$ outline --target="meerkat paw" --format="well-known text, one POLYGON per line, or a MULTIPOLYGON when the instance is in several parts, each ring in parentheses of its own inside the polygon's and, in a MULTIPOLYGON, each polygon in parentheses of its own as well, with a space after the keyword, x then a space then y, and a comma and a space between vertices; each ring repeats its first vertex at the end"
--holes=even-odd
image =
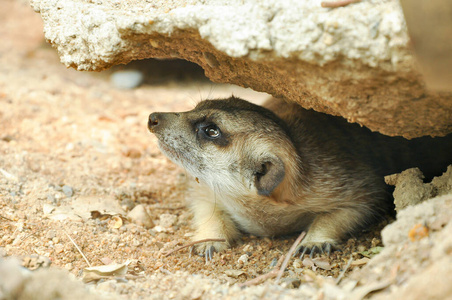
POLYGON ((212 260, 213 254, 215 252, 221 252, 225 250, 230 247, 229 243, 227 242, 204 242, 196 245, 195 244, 194 250, 198 255, 203 256, 205 257, 206 261, 207 262, 211 260, 212 260))
POLYGON ((298 247, 295 252, 295 254, 300 254, 300 260, 307 252, 311 258, 316 254, 325 254, 329 257, 332 251, 338 250, 338 244, 337 239, 330 237, 328 233, 323 230, 309 230, 307 234, 298 247))
POLYGON ((300 259, 302 259, 304 255, 308 253, 311 259, 312 258, 313 258, 316 253, 321 254, 325 254, 329 257, 332 251, 339 250, 338 246, 337 248, 337 243, 325 242, 321 242, 323 243, 301 243, 298 247, 295 252, 295 255, 300 254, 300 259))

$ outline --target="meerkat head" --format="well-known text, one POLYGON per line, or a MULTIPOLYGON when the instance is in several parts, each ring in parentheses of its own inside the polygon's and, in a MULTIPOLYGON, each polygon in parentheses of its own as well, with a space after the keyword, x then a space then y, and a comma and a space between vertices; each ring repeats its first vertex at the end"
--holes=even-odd
POLYGON ((176 113, 153 113, 149 116, 148 129, 157 136, 160 149, 172 160, 183 167, 194 176, 208 184, 214 191, 222 193, 246 195, 255 193, 268 197, 281 183, 288 175, 288 165, 295 165, 296 151, 290 138, 285 123, 272 112, 262 107, 238 98, 232 97, 224 100, 207 100, 200 102, 192 111, 176 113))

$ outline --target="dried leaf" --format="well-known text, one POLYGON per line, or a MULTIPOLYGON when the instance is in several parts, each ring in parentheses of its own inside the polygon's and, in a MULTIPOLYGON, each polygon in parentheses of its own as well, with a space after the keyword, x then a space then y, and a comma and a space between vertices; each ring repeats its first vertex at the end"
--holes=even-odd
POLYGON ((325 258, 315 258, 312 260, 316 266, 324 270, 330 270, 332 269, 329 261, 325 258))
POLYGON ((240 270, 236 270, 230 269, 232 270, 226 270, 224 273, 228 276, 233 278, 237 278, 241 275, 244 275, 245 273, 244 271, 240 270))
POLYGON ((99 266, 90 267, 83 269, 83 281, 86 283, 90 282, 97 281, 104 278, 112 278, 126 275, 128 269, 127 262, 122 264, 115 264, 99 266))
POLYGON ((125 216, 126 214, 119 204, 119 203, 114 197, 106 196, 102 197, 96 196, 81 196, 73 200, 71 206, 76 214, 80 216, 85 220, 87 220, 90 218, 95 218, 106 219, 116 215, 125 216))
POLYGON ((308 267, 313 267, 314 265, 314 263, 312 259, 308 258, 304 258, 302 262, 303 266, 308 267))
POLYGON ((120 228, 123 224, 123 221, 121 217, 117 215, 115 216, 113 216, 110 223, 109 223, 111 228, 116 229, 120 228))
POLYGON ((371 248, 365 251, 359 252, 358 253, 368 258, 371 258, 376 255, 380 253, 384 248, 385 247, 377 246, 372 248, 371 248))
POLYGON ((366 257, 363 258, 355 260, 350 264, 353 266, 361 266, 367 264, 370 260, 370 258, 366 257))

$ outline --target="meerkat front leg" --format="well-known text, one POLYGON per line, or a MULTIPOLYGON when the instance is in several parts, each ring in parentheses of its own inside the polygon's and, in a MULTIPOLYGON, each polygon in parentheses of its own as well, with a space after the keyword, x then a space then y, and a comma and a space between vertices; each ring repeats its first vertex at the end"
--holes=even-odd
POLYGON ((207 259, 211 259, 213 251, 221 252, 230 247, 231 243, 240 236, 240 232, 228 214, 223 208, 220 202, 215 201, 215 196, 208 187, 203 186, 193 192, 191 196, 191 206, 194 216, 195 235, 192 240, 197 241, 205 239, 224 239, 226 242, 207 242, 201 243, 196 246, 196 251, 200 254, 204 254, 207 259))
POLYGON ((355 229, 365 221, 363 219, 367 216, 367 212, 349 208, 335 211, 334 212, 322 214, 316 217, 311 225, 305 237, 298 248, 298 253, 301 253, 301 258, 309 250, 311 258, 316 252, 324 252, 329 256, 331 252, 344 237, 355 229))

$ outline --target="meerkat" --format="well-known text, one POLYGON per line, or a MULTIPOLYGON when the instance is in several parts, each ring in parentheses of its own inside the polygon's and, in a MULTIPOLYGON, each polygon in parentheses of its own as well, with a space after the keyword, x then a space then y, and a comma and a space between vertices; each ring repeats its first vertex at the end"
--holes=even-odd
POLYGON ((444 168, 452 162, 450 141, 443 160, 437 159, 436 165, 428 164, 421 166, 414 164, 425 153, 415 153, 421 144, 431 141, 408 141, 399 137, 388 137, 351 123, 342 118, 307 110, 296 104, 273 98, 260 106, 235 97, 220 100, 203 100, 192 111, 173 113, 153 113, 149 116, 148 129, 157 136, 160 150, 170 159, 187 170, 196 180, 189 196, 190 205, 194 215, 195 240, 212 239, 224 239, 226 242, 207 242, 198 244, 196 249, 199 254, 211 257, 213 251, 223 251, 244 233, 260 236, 278 236, 304 231, 308 231, 299 248, 300 253, 330 252, 347 236, 374 221, 390 206, 389 195, 383 177, 416 165, 429 175, 432 169, 444 168))

